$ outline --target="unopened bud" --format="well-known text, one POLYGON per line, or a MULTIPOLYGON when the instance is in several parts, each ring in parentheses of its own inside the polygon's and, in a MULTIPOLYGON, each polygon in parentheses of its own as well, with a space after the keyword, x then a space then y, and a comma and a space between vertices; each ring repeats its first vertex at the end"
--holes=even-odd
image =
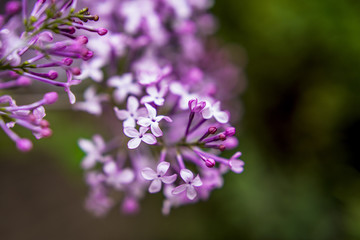
POLYGON ((49 78, 53 80, 57 78, 58 77, 58 73, 56 71, 50 70, 48 74, 49 78))
POLYGON ((32 148, 32 142, 28 139, 24 138, 22 139, 18 139, 16 142, 16 146, 19 150, 23 152, 27 152, 31 150, 32 148))
POLYGON ((217 128, 215 127, 209 127, 208 132, 210 134, 215 134, 217 130, 217 128))
POLYGON ((210 158, 204 160, 205 164, 208 168, 210 168, 214 167, 216 162, 215 161, 214 159, 210 158))
POLYGON ((45 94, 43 99, 45 100, 45 104, 52 104, 56 102, 58 98, 58 94, 55 92, 50 92, 45 94))
POLYGON ((108 31, 107 29, 103 28, 99 28, 97 31, 97 33, 101 36, 106 35, 108 31))

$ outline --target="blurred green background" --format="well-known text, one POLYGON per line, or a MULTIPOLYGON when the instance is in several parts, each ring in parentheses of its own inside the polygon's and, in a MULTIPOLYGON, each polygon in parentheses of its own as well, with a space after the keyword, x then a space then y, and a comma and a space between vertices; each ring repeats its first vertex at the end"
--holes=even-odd
POLYGON ((79 136, 90 137, 97 120, 89 121, 84 113, 48 112, 48 120, 53 124, 54 136, 50 139, 37 142, 34 150, 29 154, 17 153, 12 143, 1 132, 0 191, 0 239, 224 239, 275 239, 317 239, 360 239, 360 156, 359 152, 360 120, 360 1, 352 0, 337 1, 333 0, 302 1, 280 0, 218 0, 212 10, 221 25, 217 36, 224 46, 230 45, 234 59, 240 59, 239 66, 246 60, 245 72, 247 79, 247 89, 241 97, 244 108, 243 120, 239 125, 240 148, 247 167, 242 175, 226 174, 224 188, 214 191, 208 202, 203 202, 173 210, 170 216, 161 216, 161 197, 150 195, 142 203, 142 211, 136 216, 122 216, 116 209, 103 219, 94 218, 82 208, 86 192, 79 164, 83 154, 77 147, 76 142, 79 136))

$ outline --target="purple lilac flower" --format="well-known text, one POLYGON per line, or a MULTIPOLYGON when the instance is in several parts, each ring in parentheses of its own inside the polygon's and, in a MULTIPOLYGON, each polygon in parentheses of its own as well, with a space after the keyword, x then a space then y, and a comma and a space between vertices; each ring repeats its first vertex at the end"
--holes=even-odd
MULTIPOLYGON (((146 196, 146 192, 164 194, 163 213, 168 214, 172 208, 208 199, 213 190, 223 186, 223 175, 230 170, 235 173, 241 173, 245 163, 239 159, 241 154, 237 152, 229 159, 221 156, 222 152, 238 147, 238 142, 235 137, 235 128, 231 126, 230 112, 231 106, 236 104, 237 95, 238 69, 230 63, 217 46, 207 45, 208 39, 216 27, 215 20, 207 11, 214 2, 210 0, 105 0, 100 3, 88 0, 82 0, 92 7, 99 10, 109 32, 108 36, 100 40, 95 48, 100 53, 88 62, 89 66, 94 66, 86 76, 93 80, 99 95, 107 94, 106 100, 94 103, 96 108, 107 106, 106 109, 114 109, 114 113, 109 114, 105 111, 94 111, 90 108, 81 108, 91 114, 98 115, 105 121, 112 121, 114 114, 118 121, 119 134, 105 144, 104 151, 90 152, 84 149, 87 155, 83 161, 88 162, 89 156, 98 154, 102 160, 91 160, 97 163, 88 168, 83 166, 86 176, 97 174, 97 181, 87 182, 90 189, 87 207, 97 214, 107 212, 115 199, 122 199, 122 210, 126 213, 133 213, 139 210, 139 201, 146 196), (133 176, 118 186, 114 185, 114 176, 118 176, 126 170, 133 176), (111 36, 118 36, 110 41, 111 36)), ((89 36, 89 42, 96 42, 89 36)))
MULTIPOLYGON (((61 0, 57 1, 45 0, 36 0, 32 8, 27 8, 28 4, 27 0, 22 1, 8 1, 5 5, 5 12, 0 15, 0 62, 0 91, 6 90, 7 94, 11 94, 11 90, 22 87, 37 87, 36 82, 46 83, 49 87, 61 87, 68 95, 71 104, 75 104, 76 98, 71 90, 72 86, 80 84, 80 80, 73 78, 82 72, 79 68, 73 65, 73 61, 87 61, 93 56, 93 52, 87 48, 88 37, 84 35, 94 31, 98 35, 103 35, 107 33, 107 28, 95 28, 88 25, 88 21, 98 21, 99 16, 90 14, 88 8, 77 11, 75 9, 77 0, 61 0)), ((47 121, 42 118, 46 116, 44 106, 55 103, 59 95, 54 92, 47 92, 42 100, 29 104, 19 106, 11 96, 0 93, 0 125, 4 132, 15 142, 18 149, 22 151, 29 151, 33 146, 29 139, 21 138, 11 129, 16 125, 29 129, 37 139, 51 136, 52 132, 47 121)), ((86 109, 98 114, 101 109, 89 108, 87 104, 86 109)), ((90 76, 96 78, 95 73, 90 76)), ((98 74, 103 74, 99 69, 98 74)))

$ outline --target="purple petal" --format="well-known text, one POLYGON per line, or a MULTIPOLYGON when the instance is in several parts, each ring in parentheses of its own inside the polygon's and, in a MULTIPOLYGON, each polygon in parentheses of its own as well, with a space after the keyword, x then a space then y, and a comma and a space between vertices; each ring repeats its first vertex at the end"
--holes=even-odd
POLYGON ((156 193, 160 191, 161 187, 162 183, 161 185, 161 180, 159 179, 154 179, 150 185, 148 190, 149 190, 150 193, 156 193))
POLYGON ((187 197, 191 200, 195 199, 197 195, 197 193, 194 187, 190 185, 187 186, 187 191, 186 193, 187 197))
POLYGON ((124 128, 130 127, 133 128, 136 126, 134 118, 130 117, 126 119, 123 123, 124 128))
POLYGON ((132 96, 130 96, 127 101, 127 109, 128 109, 130 113, 136 113, 137 108, 138 110, 139 104, 138 99, 136 97, 132 96))
POLYGON ((165 100, 162 98, 156 98, 154 101, 155 104, 159 106, 162 106, 163 105, 165 100))
POLYGON ((157 113, 155 108, 150 105, 146 103, 145 102, 145 106, 148 112, 149 117, 152 119, 154 119, 156 117, 157 113))
POLYGON ((144 117, 140 117, 137 122, 137 124, 141 126, 146 127, 151 126, 149 125, 153 122, 148 118, 144 117))
POLYGON ((229 120, 229 115, 224 111, 217 111, 219 112, 214 112, 214 118, 220 123, 227 123, 229 120))
POLYGON ((203 184, 198 174, 193 180, 191 185, 198 187, 202 185, 203 184))
POLYGON ((170 184, 174 182, 176 180, 177 176, 177 174, 174 174, 170 176, 165 176, 161 177, 162 182, 166 184, 170 184))
POLYGON ((85 139, 80 139, 78 142, 79 147, 85 152, 87 153, 92 152, 95 148, 94 143, 93 145, 92 141, 85 139))
POLYGON ((175 194, 173 195, 179 194, 187 189, 188 184, 183 184, 177 187, 172 190, 172 194, 175 194))
POLYGON ((155 122, 154 121, 151 125, 151 132, 155 135, 153 136, 159 137, 163 135, 163 133, 159 126, 159 124, 155 122))
POLYGON ((219 112, 220 110, 220 101, 218 101, 212 105, 212 108, 214 112, 219 112))
POLYGON ((148 133, 144 135, 143 136, 141 140, 148 144, 152 145, 157 143, 157 141, 155 137, 150 133, 148 133))
POLYGON ((146 92, 151 96, 157 96, 159 93, 156 86, 150 86, 146 88, 146 92))
POLYGON ((134 170, 132 170, 128 168, 127 168, 123 170, 119 173, 117 180, 121 183, 123 184, 127 184, 133 181, 135 177, 135 175, 133 171, 134 170))
POLYGON ((157 178, 157 173, 152 169, 148 167, 146 168, 144 168, 141 172, 142 177, 146 180, 155 180, 153 179, 157 178))
POLYGON ((139 131, 140 133, 140 135, 144 135, 149 129, 148 127, 140 127, 139 131))
POLYGON ((133 127, 125 127, 124 130, 124 134, 129 137, 132 138, 136 138, 140 136, 140 133, 133 127))
POLYGON ((147 117, 148 115, 146 108, 142 108, 144 107, 140 108, 139 108, 136 113, 136 117, 138 118, 139 117, 147 117))
POLYGON ((243 172, 244 168, 243 169, 244 163, 244 162, 240 160, 232 159, 229 161, 229 165, 232 171, 236 173, 240 173, 243 172))
POLYGON ((130 117, 130 115, 128 111, 124 110, 120 110, 116 107, 114 107, 114 110, 116 115, 119 120, 124 120, 130 117))
POLYGON ((141 143, 141 139, 137 137, 138 138, 134 138, 129 141, 127 145, 129 149, 133 149, 137 148, 140 144, 141 143))
POLYGON ((204 119, 210 119, 213 115, 212 110, 211 112, 211 107, 205 107, 201 112, 202 115, 204 119))
POLYGON ((168 170, 170 166, 170 163, 168 162, 162 162, 158 164, 157 169, 157 173, 158 175, 163 176, 168 170))
POLYGON ((143 104, 144 103, 153 102, 155 98, 151 96, 145 96, 141 98, 141 103, 143 104))
POLYGON ((82 160, 81 165, 83 169, 87 169, 91 168, 95 165, 96 161, 96 160, 92 155, 88 155, 90 156, 87 156, 82 160))
POLYGON ((180 172, 181 178, 187 183, 191 182, 193 179, 193 174, 190 170, 186 169, 182 169, 180 172))
POLYGON ((117 169, 117 167, 115 163, 116 162, 111 161, 111 162, 106 163, 103 168, 104 172, 109 175, 116 173, 117 169))

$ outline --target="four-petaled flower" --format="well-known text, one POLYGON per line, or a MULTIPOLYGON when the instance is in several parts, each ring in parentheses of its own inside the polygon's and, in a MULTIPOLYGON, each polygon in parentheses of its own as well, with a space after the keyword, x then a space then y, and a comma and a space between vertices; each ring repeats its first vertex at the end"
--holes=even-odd
POLYGON ((131 169, 127 168, 123 169, 119 169, 119 168, 114 161, 109 161, 107 162, 106 162, 103 168, 104 172, 107 176, 106 181, 108 184, 113 185, 116 189, 120 189, 125 185, 130 183, 134 180, 135 176, 134 172, 131 169))
POLYGON ((135 95, 139 95, 141 93, 141 89, 139 85, 133 82, 133 77, 131 73, 127 73, 120 76, 115 76, 111 77, 108 81, 108 86, 116 88, 113 94, 114 95, 114 99, 119 103, 123 102, 127 95, 131 94, 135 95))
POLYGON ((134 149, 138 147, 142 141, 148 144, 152 145, 157 143, 157 141, 153 134, 149 133, 145 133, 150 129, 147 127, 140 127, 139 131, 137 130, 133 127, 125 127, 124 130, 124 134, 129 137, 132 138, 128 143, 127 145, 129 149, 134 149))
POLYGON ((147 103, 154 102, 155 105, 161 106, 163 105, 165 100, 164 97, 167 92, 168 88, 167 85, 163 85, 159 88, 161 89, 159 91, 156 86, 153 85, 146 88, 146 91, 148 95, 141 98, 141 102, 142 104, 147 103))
POLYGON ((139 110, 139 103, 136 97, 132 96, 130 96, 127 101, 127 109, 129 110, 120 110, 116 107, 114 107, 114 110, 118 119, 121 120, 125 120, 122 125, 125 127, 135 127, 135 120, 142 116, 146 116, 146 109, 144 108, 140 108, 139 110))
POLYGON ((190 170, 186 169, 182 169, 180 172, 181 178, 184 180, 185 184, 183 184, 177 187, 172 190, 172 194, 179 194, 186 190, 186 195, 188 199, 192 200, 196 198, 197 194, 195 187, 197 187, 202 186, 202 182, 198 174, 194 179, 193 173, 190 170))
POLYGON ((159 137, 163 135, 163 133, 159 126, 159 122, 163 119, 164 119, 168 122, 172 122, 172 119, 169 117, 161 115, 157 116, 157 112, 155 108, 150 105, 146 103, 145 102, 145 106, 148 112, 148 117, 139 117, 138 121, 137 123, 141 126, 145 127, 149 127, 149 125, 154 136, 159 137))
POLYGON ((102 111, 101 102, 107 100, 109 95, 103 94, 96 95, 96 91, 95 87, 89 87, 84 93, 84 102, 79 102, 74 105, 75 110, 76 109, 85 111, 91 114, 93 114, 97 116, 101 115, 102 111))
POLYGON ((97 135, 93 136, 93 141, 92 141, 85 139, 79 139, 78 144, 83 151, 87 154, 85 158, 83 160, 81 164, 81 165, 84 169, 88 169, 94 166, 97 161, 103 161, 104 157, 102 155, 106 145, 104 141, 100 135, 97 135))
POLYGON ((152 181, 148 189, 150 193, 155 193, 160 191, 161 187, 161 181, 165 184, 170 184, 174 182, 176 180, 177 174, 174 174, 169 176, 165 176, 165 175, 168 170, 170 166, 170 163, 166 162, 160 162, 157 167, 157 172, 156 172, 152 169, 148 167, 143 169, 141 173, 144 179, 151 181, 152 181))

